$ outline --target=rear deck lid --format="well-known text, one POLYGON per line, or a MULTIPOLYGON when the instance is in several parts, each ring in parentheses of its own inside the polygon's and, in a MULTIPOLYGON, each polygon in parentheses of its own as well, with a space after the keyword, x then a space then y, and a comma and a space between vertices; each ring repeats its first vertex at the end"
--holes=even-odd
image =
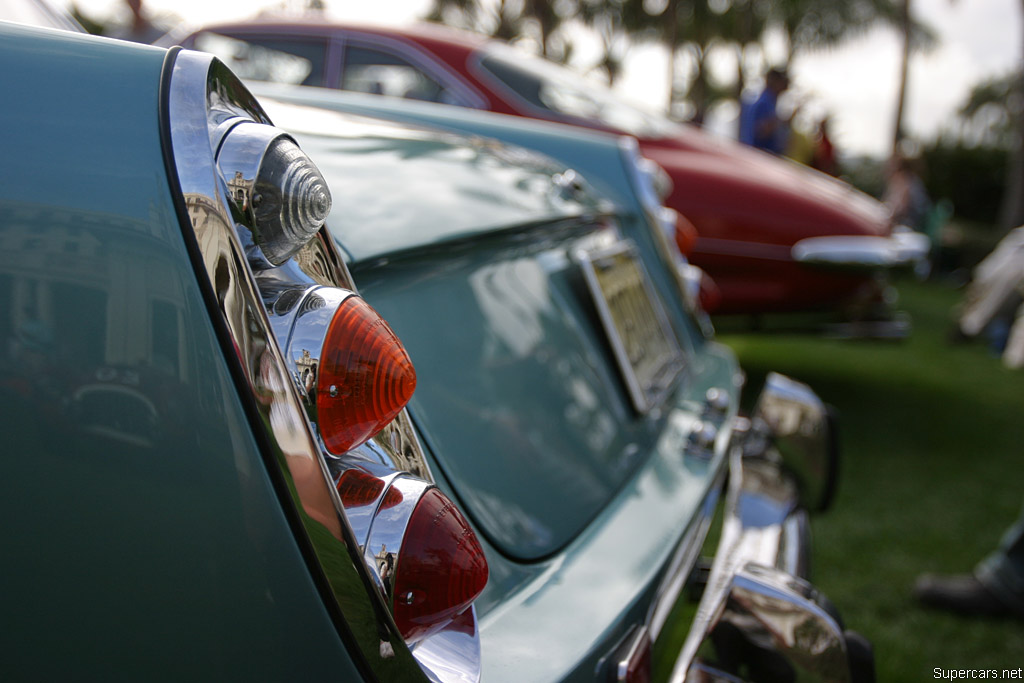
POLYGON ((633 315, 652 294, 639 283, 647 273, 606 212, 610 207, 594 198, 583 181, 552 160, 514 146, 310 109, 270 106, 267 112, 295 135, 329 181, 335 203, 327 226, 350 256, 349 266, 364 298, 387 319, 404 343, 417 369, 418 385, 409 409, 439 469, 482 534, 505 555, 527 561, 546 557, 564 547, 595 519, 651 453, 665 426, 660 410, 678 384, 688 358, 671 327, 648 310, 643 335, 622 332, 629 323, 614 318, 633 315), (658 353, 635 355, 648 347, 658 353))
POLYGON ((593 197, 580 177, 542 155, 485 138, 465 136, 263 99, 262 103, 278 125, 292 133, 330 182, 335 205, 327 223, 352 262, 371 260, 393 252, 410 250, 519 226, 557 221, 610 210, 610 206, 593 197))

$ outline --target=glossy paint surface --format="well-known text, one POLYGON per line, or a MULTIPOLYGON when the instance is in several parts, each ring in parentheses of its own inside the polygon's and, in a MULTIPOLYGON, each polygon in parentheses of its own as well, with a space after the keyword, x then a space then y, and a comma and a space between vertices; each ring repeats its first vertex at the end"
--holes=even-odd
POLYGON ((634 624, 648 621, 671 554, 681 543, 697 553, 703 535, 688 536, 714 508, 714 493, 721 480, 726 439, 720 439, 714 454, 707 459, 686 453, 687 441, 694 428, 704 394, 710 387, 726 387, 730 396, 736 399, 736 366, 729 350, 710 344, 692 363, 682 390, 667 413, 645 462, 635 470, 618 493, 577 538, 555 557, 536 563, 491 562, 489 586, 476 605, 481 616, 485 680, 592 681, 601 670, 602 660, 634 624))
POLYGON ((358 675, 324 607, 263 464, 203 304, 172 205, 159 138, 158 96, 164 51, 121 43, 0 25, 0 84, 6 97, 0 120, 6 134, 0 200, 0 329, 4 343, 0 379, 0 420, 6 440, 0 508, 5 520, 5 560, 0 565, 0 604, 12 627, 1 642, 0 677, 12 680, 103 678, 146 680, 358 679, 358 675))
POLYGON ((568 249, 585 246, 587 239, 568 237, 564 244, 536 239, 525 245, 505 240, 450 258, 417 259, 376 273, 353 270, 367 297, 395 325, 421 375, 420 388, 411 405, 412 414, 472 516, 496 545, 515 558, 534 559, 551 553, 566 544, 607 501, 647 452, 656 426, 636 420, 595 321, 588 320, 588 310, 568 249))
MULTIPOLYGON (((556 160, 560 164, 582 174, 593 188, 593 194, 611 202, 623 235, 638 247, 644 260, 651 264, 649 275, 668 307, 671 319, 681 337, 696 345, 702 341, 691 318, 683 313, 687 305, 680 299, 678 285, 669 270, 676 266, 658 243, 657 228, 639 200, 639 194, 626 166, 628 157, 623 153, 621 136, 543 121, 524 121, 520 118, 455 107, 318 88, 300 88, 263 83, 250 86, 271 111, 278 112, 278 103, 288 103, 398 122, 416 127, 423 126, 458 133, 466 145, 480 136, 536 151, 556 160)), ((360 225, 347 231, 345 240, 360 239, 360 225)), ((458 212, 432 203, 438 212, 443 210, 461 216, 464 203, 460 203, 458 212)), ((411 204, 395 210, 418 214, 416 205, 411 204)), ((338 217, 339 225, 352 225, 342 212, 338 217)), ((352 175, 339 176, 339 183, 352 175)), ((310 145, 324 144, 312 139, 310 145)))
POLYGON ((555 182, 564 168, 524 149, 510 148, 476 136, 471 138, 306 107, 271 102, 270 113, 277 124, 295 135, 331 182, 336 202, 327 224, 353 261, 363 261, 396 251, 419 249, 455 239, 466 239, 505 228, 564 219, 598 211, 598 203, 584 193, 574 197, 555 182))

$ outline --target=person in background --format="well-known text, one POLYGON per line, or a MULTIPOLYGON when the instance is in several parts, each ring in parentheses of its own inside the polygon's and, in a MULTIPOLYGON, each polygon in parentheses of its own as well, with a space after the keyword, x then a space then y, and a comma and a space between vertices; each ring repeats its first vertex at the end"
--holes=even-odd
POLYGON ((795 125, 790 125, 788 132, 788 141, 785 153, 785 156, 803 165, 812 166, 815 149, 815 141, 811 135, 801 130, 799 126, 795 125))
POLYGON ((918 169, 919 162, 902 154, 897 154, 890 160, 887 170, 888 179, 885 193, 882 202, 891 210, 893 225, 904 225, 916 231, 926 232, 928 227, 926 223, 931 207, 931 202, 918 169))
POLYGON ((1016 522, 1004 535, 997 550, 978 564, 972 574, 945 576, 924 575, 919 577, 914 587, 915 596, 923 605, 969 616, 1024 619, 1024 510, 1016 522))
POLYGON ((741 111, 739 135, 740 142, 779 155, 784 154, 788 146, 790 125, 792 115, 785 119, 779 116, 777 109, 779 96, 789 88, 790 81, 785 70, 780 68, 771 68, 766 75, 764 88, 755 100, 744 104, 741 111))
POLYGON ((1009 232, 997 245, 995 249, 976 266, 966 290, 956 326, 950 336, 950 341, 959 342, 980 337, 986 338, 992 353, 1002 356, 1005 366, 1015 369, 1024 368, 1024 225, 1009 232))
POLYGON ((824 173, 835 176, 839 175, 835 149, 828 132, 829 123, 829 119, 826 115, 819 122, 814 142, 814 149, 811 161, 811 166, 816 169, 824 173))

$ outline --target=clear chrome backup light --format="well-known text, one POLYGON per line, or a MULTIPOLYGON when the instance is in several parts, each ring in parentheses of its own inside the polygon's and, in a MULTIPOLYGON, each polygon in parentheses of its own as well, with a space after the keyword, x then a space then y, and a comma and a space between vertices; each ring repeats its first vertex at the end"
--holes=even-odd
POLYGON ((236 209, 244 214, 252 224, 254 240, 267 260, 275 266, 283 263, 305 245, 326 221, 332 202, 327 183, 317 167, 288 134, 272 126, 251 122, 243 122, 231 128, 224 138, 217 160, 226 180, 236 209))

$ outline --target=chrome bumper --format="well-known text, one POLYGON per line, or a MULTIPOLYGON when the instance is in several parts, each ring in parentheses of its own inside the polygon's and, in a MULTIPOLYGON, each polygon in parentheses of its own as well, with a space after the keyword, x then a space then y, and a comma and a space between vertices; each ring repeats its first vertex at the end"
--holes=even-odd
POLYGON ((722 535, 695 618, 672 673, 671 683, 718 681, 773 680, 853 682, 873 679, 870 647, 858 636, 845 631, 834 608, 805 578, 809 568, 809 530, 806 504, 821 503, 820 492, 805 479, 810 462, 820 460, 814 468, 830 479, 836 466, 828 445, 830 428, 824 407, 808 388, 774 374, 769 380, 751 422, 731 447, 729 484, 722 535), (820 433, 819 448, 808 447, 806 436, 816 431, 820 433), (765 438, 765 425, 772 425, 772 438, 765 438))
POLYGON ((863 235, 811 237, 795 243, 791 252, 793 260, 804 264, 826 267, 864 269, 887 269, 917 266, 926 263, 931 246, 930 239, 925 235, 899 225, 888 238, 863 235))

